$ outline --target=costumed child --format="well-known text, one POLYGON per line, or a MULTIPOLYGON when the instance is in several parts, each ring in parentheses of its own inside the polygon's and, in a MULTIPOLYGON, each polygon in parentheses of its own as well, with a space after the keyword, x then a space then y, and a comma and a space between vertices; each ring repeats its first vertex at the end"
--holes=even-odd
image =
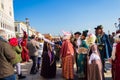
POLYGON ((88 43, 90 51, 89 52, 88 65, 88 80, 97 80, 95 79, 99 80, 103 80, 103 75, 102 64, 99 51, 98 48, 98 47, 95 42, 96 38, 97 37, 93 34, 91 33, 89 34, 88 35, 88 36, 86 40, 87 44, 88 43))

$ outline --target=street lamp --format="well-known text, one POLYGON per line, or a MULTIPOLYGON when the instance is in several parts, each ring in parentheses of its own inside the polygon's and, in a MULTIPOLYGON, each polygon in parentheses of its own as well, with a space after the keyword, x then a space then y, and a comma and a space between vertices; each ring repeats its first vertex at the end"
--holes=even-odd
POLYGON ((118 20, 119 24, 117 26, 117 23, 114 23, 115 27, 119 29, 120 31, 120 18, 118 18, 118 20))
POLYGON ((27 30, 28 38, 29 36, 29 19, 28 18, 24 19, 26 20, 27 30))

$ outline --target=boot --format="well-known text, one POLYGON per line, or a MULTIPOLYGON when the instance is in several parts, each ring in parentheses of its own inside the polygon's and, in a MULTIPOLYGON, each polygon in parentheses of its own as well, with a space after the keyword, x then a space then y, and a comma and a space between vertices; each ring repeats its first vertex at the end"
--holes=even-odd
POLYGON ((19 76, 18 74, 18 79, 22 79, 26 78, 26 76, 22 76, 22 74, 20 74, 19 76))

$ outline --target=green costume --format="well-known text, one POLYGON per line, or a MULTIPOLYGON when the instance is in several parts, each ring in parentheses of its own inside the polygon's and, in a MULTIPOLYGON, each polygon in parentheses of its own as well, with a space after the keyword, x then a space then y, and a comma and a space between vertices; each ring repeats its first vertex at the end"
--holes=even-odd
MULTIPOLYGON (((85 54, 86 53, 82 54, 84 53, 79 53, 77 57, 78 65, 78 77, 81 78, 86 78, 87 76, 87 53, 85 54)), ((80 46, 81 47, 87 48, 88 50, 88 47, 85 41, 86 40, 82 40, 82 42, 80 46)))

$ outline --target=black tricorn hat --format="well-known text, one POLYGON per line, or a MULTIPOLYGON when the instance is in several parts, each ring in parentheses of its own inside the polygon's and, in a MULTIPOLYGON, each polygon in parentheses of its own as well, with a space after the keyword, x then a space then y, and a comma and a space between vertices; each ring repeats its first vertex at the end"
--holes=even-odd
POLYGON ((93 29, 103 29, 103 26, 101 25, 99 25, 95 28, 93 29))
POLYGON ((81 35, 81 33, 79 32, 75 32, 74 35, 79 34, 77 35, 81 35))
POLYGON ((87 37, 88 31, 89 30, 84 30, 86 31, 83 31, 82 35, 86 37, 87 37))

